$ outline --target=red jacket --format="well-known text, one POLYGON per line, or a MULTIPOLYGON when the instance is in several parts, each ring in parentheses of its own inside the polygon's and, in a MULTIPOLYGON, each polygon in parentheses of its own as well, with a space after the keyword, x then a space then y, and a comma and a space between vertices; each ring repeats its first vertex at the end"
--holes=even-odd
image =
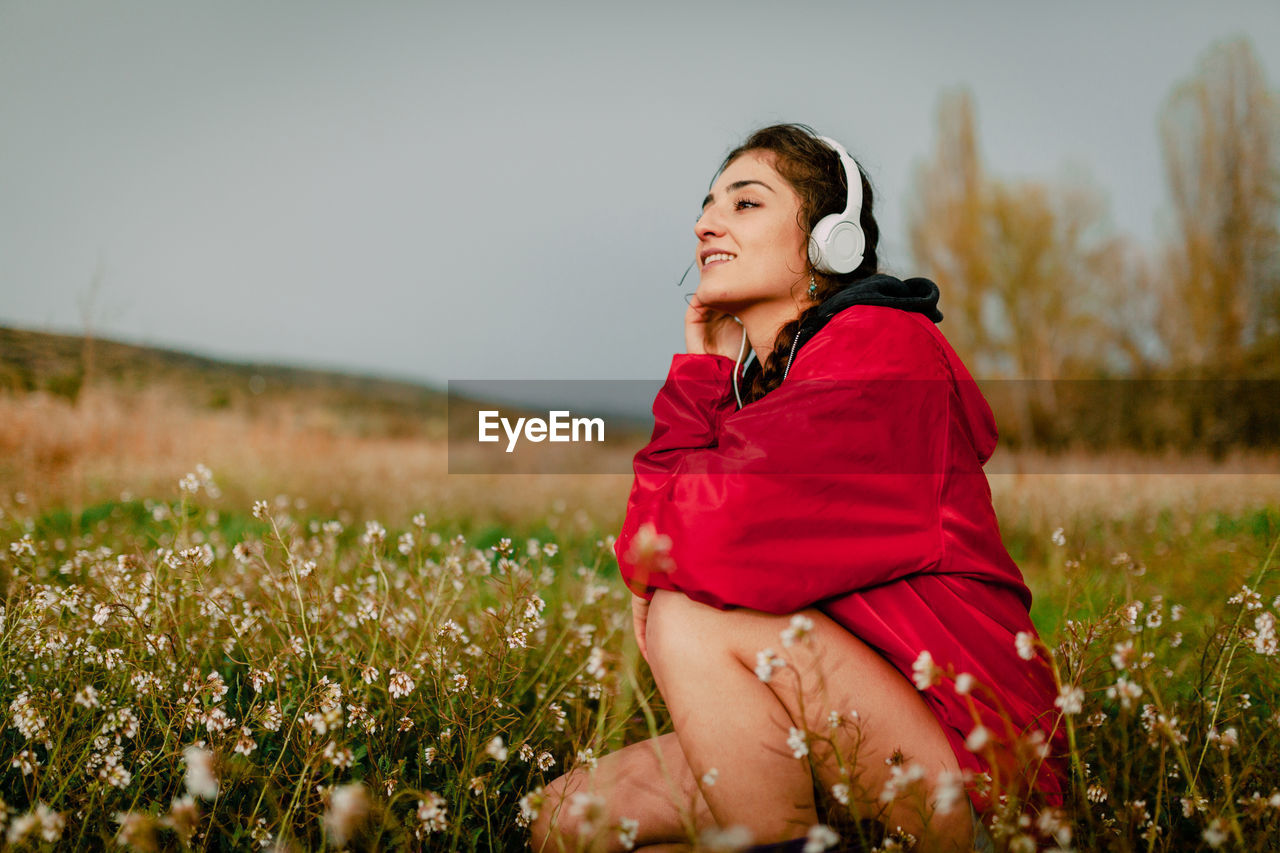
MULTIPOLYGON (((782 386, 738 410, 730 386, 734 361, 714 354, 677 354, 653 406, 655 425, 651 441, 634 458, 635 479, 615 551, 623 577, 631 591, 648 599, 660 587, 719 608, 740 607, 781 614, 815 606, 882 654, 910 680, 919 652, 927 650, 941 669, 971 673, 983 687, 959 696, 950 677, 921 693, 940 720, 961 767, 983 773, 995 756, 1008 774, 1013 733, 1043 728, 1053 753, 1033 782, 1049 805, 1059 805, 1065 784, 1065 739, 1053 708, 1058 691, 1045 654, 1024 661, 1014 646, 1018 632, 1036 633, 1028 614, 1032 596, 1002 543, 983 466, 995 448, 998 434, 992 412, 968 371, 935 325, 923 315, 888 307, 859 305, 842 310, 799 351, 782 386), (994 736, 993 749, 980 756, 964 747, 976 715, 994 736)), ((987 810, 987 797, 969 792, 978 810, 987 810)))

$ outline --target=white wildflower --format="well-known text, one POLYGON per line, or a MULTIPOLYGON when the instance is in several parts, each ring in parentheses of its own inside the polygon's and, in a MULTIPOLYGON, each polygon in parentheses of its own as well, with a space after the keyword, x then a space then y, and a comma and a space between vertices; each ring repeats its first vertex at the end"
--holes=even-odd
POLYGON ((928 650, 922 650, 913 664, 913 680, 918 690, 923 691, 937 684, 941 673, 928 650))
POLYGON ((659 533, 651 522, 645 522, 635 533, 625 559, 630 562, 648 570, 666 571, 673 565, 670 555, 672 541, 670 537, 659 533))
POLYGON ((938 814, 948 814, 962 798, 964 795, 962 774, 947 770, 943 770, 938 773, 936 785, 934 791, 934 808, 938 814))
POLYGON ((339 769, 345 769, 351 766, 354 761, 354 756, 351 750, 345 747, 339 747, 334 740, 329 740, 323 751, 324 757, 329 760, 332 765, 339 769))
POLYGON ((802 640, 814 630, 813 620, 802 614, 794 614, 791 619, 789 626, 781 631, 781 640, 784 647, 790 647, 798 640, 802 640))
POLYGON ((1276 655, 1278 647, 1275 616, 1269 612, 1264 612, 1255 619, 1256 633, 1254 637, 1254 649, 1259 655, 1272 656, 1276 655))
POLYGON ((1108 698, 1119 699, 1122 708, 1129 709, 1142 694, 1142 687, 1122 676, 1117 679, 1117 683, 1106 690, 1108 698))
POLYGON ((793 726, 791 726, 787 740, 787 744, 792 750, 795 758, 800 759, 809 754, 809 749, 806 738, 806 732, 793 726))
POLYGON ((722 851, 740 851, 753 843, 754 839, 752 831, 744 825, 736 824, 726 828, 714 827, 709 827, 701 833, 699 839, 701 846, 711 851, 718 853, 722 851))
POLYGON ((368 547, 375 547, 382 544, 385 539, 386 533, 386 528, 376 520, 367 521, 365 531, 360 538, 360 543, 368 547))
POLYGON ((586 670, 592 677, 598 681, 603 680, 607 674, 603 664, 605 656, 604 650, 598 646, 593 646, 588 659, 586 670))
POLYGON ((637 820, 623 816, 618 818, 618 838, 619 842, 625 850, 634 850, 636 838, 638 833, 639 824, 637 820))
POLYGON ((1215 849, 1220 847, 1228 840, 1229 836, 1226 822, 1222 817, 1217 817, 1212 820, 1208 826, 1203 832, 1202 837, 1210 847, 1215 849))
POLYGON ((806 842, 803 848, 803 853, 821 853, 839 842, 841 837, 826 824, 818 824, 810 827, 806 836, 806 842))
POLYGON ((965 742, 966 748, 972 752, 979 752, 991 741, 991 733, 985 726, 978 724, 972 729, 965 742))
POLYGON ((393 698, 402 698, 410 694, 415 689, 416 684, 408 673, 392 668, 390 671, 389 692, 393 698))
POLYGON ((598 830, 598 821, 604 817, 607 804, 603 798, 593 793, 579 791, 571 796, 568 811, 569 816, 579 820, 578 833, 583 837, 590 837, 598 830))
POLYGON ((213 753, 196 746, 188 746, 184 751, 184 757, 186 765, 185 783, 189 792, 194 796, 210 800, 215 799, 218 794, 219 784, 213 768, 213 753))
POLYGON ((528 827, 532 821, 537 819, 544 801, 543 793, 544 788, 540 786, 524 794, 519 801, 519 813, 516 818, 517 826, 528 827))
POLYGON ((329 807, 325 815, 324 824, 327 832, 339 846, 345 845, 352 837, 363 821, 369 810, 369 799, 364 785, 356 782, 338 787, 330 793, 329 807))
POLYGON ((767 648, 757 653, 757 663, 754 671, 761 682, 769 683, 773 675, 775 669, 781 668, 787 665, 785 660, 776 654, 772 648, 767 648))
POLYGON ((1035 658, 1034 637, 1030 632, 1021 631, 1016 634, 1015 639, 1015 646, 1018 656, 1023 659, 1029 661, 1035 658))
POLYGON ((1082 689, 1076 686, 1064 685, 1061 689, 1059 695, 1055 701, 1055 705, 1061 709, 1065 715, 1072 715, 1081 713, 1083 707, 1084 693, 1082 689))
POLYGON ((11 759, 10 767, 21 770, 22 776, 31 775, 41 764, 36 753, 28 749, 22 749, 15 757, 11 759))
POLYGON ((428 791, 425 799, 419 800, 416 815, 419 823, 415 830, 415 836, 422 841, 426 835, 447 831, 446 800, 438 794, 428 791))
POLYGON ((905 768, 900 764, 890 765, 890 776, 886 781, 879 796, 880 801, 886 803, 892 803, 907 792, 912 783, 924 778, 925 774, 924 766, 914 762, 905 768))
POLYGON ((1128 668, 1133 658, 1135 650, 1131 640, 1126 640, 1122 643, 1115 644, 1110 660, 1117 670, 1123 670, 1128 668))

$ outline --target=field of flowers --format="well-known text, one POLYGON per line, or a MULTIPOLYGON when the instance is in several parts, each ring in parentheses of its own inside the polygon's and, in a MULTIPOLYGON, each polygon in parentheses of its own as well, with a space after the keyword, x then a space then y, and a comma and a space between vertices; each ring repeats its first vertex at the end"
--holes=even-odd
MULTIPOLYGON (((626 496, 626 478, 477 479, 451 485, 437 468, 430 493, 402 472, 341 499, 378 447, 345 445, 322 485, 245 500, 260 477, 303 468, 301 456, 285 454, 273 469, 227 463, 246 442, 216 444, 216 465, 162 481, 167 463, 149 468, 148 492, 127 494, 84 461, 77 478, 11 469, 0 489, 0 840, 7 849, 276 850, 340 849, 523 850, 547 781, 629 743, 671 728, 631 634, 630 606, 610 549, 626 496)), ((1280 847, 1280 701, 1276 631, 1280 482, 1267 461, 1245 461, 1226 473, 992 474, 991 481, 1006 543, 1036 596, 1032 614, 1056 661, 1073 775, 1067 808, 1036 812, 1013 789, 992 823, 997 850, 1272 850, 1280 847)), ((636 826, 623 819, 598 822, 599 849, 626 849, 636 826)), ((832 802, 882 801, 879 792, 837 792, 832 802)), ((599 805, 585 795, 566 806, 590 818, 599 805)), ((901 838, 870 838, 867 848, 904 849, 901 838)), ((699 839, 705 849, 731 844, 723 835, 699 839)))

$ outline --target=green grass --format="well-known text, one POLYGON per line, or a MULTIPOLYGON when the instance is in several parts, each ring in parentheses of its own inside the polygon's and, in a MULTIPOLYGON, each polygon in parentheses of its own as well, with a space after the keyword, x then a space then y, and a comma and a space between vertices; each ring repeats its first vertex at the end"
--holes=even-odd
MULTIPOLYGON (((632 640, 628 602, 603 530, 556 533, 543 517, 508 526, 466 523, 387 530, 383 541, 366 542, 363 522, 325 531, 326 517, 280 507, 258 515, 195 495, 188 500, 128 500, 26 517, 9 507, 0 523, 0 685, 0 784, 6 832, 42 803, 66 819, 50 849, 114 847, 127 813, 136 849, 233 850, 285 840, 303 849, 337 848, 331 798, 338 787, 360 782, 369 807, 349 831, 353 849, 522 850, 521 800, 575 764, 579 749, 599 756, 671 725, 632 640), (218 796, 194 799, 194 833, 184 831, 185 749, 197 743, 210 751, 218 796), (447 826, 427 834, 418 805, 441 796, 447 826), (407 695, 391 694, 391 669, 409 672, 415 685, 407 695), (485 749, 499 735, 510 753, 501 761, 485 749), (586 670, 596 647, 605 667, 602 679, 586 670), (206 545, 214 552, 208 566, 194 550, 206 545), (415 540, 402 554, 397 541, 407 531, 415 540), (467 639, 441 632, 451 619, 467 639), (251 552, 244 563, 232 552, 242 542, 251 552), (546 603, 540 612, 525 611, 535 595, 546 603), (342 693, 337 710, 326 689, 342 693)), ((1164 510, 1133 518, 1080 517, 1063 531, 1065 546, 1054 545, 1051 531, 1011 523, 1003 535, 1035 592, 1033 614, 1064 681, 1084 689, 1084 710, 1070 717, 1076 773, 1062 823, 1075 850, 1198 850, 1222 839, 1223 849, 1272 850, 1280 843, 1280 719, 1280 685, 1274 656, 1257 653, 1250 632, 1262 614, 1276 611, 1275 557, 1280 511, 1267 506, 1237 513, 1164 510), (1122 674, 1143 688, 1130 708, 1108 693, 1122 674), (1110 657, 1125 639, 1133 642, 1136 660, 1119 672, 1110 657), (1261 595, 1257 608, 1227 600, 1246 583, 1261 595), (1235 744, 1210 739, 1233 728, 1235 744), (1132 627, 1124 611, 1142 601, 1132 627)), ((1014 849, 1051 834, 1053 820, 1019 827, 1018 816, 1034 805, 1014 796, 996 828, 998 850, 1014 849)))

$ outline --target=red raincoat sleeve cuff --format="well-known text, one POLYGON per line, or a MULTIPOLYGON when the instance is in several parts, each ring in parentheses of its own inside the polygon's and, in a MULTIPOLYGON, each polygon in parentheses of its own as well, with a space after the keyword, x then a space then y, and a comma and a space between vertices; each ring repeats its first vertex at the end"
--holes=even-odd
POLYGON ((730 387, 734 363, 725 356, 707 354, 675 354, 666 381, 656 397, 652 408, 655 421, 654 432, 646 449, 649 454, 669 449, 688 449, 715 446, 720 423, 725 415, 737 407, 730 387))

